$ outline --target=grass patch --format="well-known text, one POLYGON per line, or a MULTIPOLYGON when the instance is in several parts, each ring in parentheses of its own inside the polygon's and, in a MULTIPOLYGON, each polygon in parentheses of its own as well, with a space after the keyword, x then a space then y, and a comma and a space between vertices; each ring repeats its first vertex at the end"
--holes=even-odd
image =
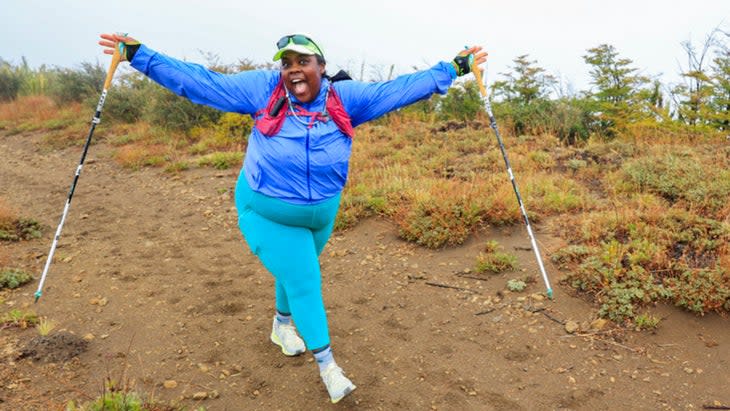
POLYGON ((475 270, 480 273, 489 272, 495 274, 501 273, 507 271, 514 271, 517 267, 517 260, 516 256, 501 251, 502 248, 496 240, 491 240, 486 243, 483 251, 478 255, 475 270))
POLYGON ((728 198, 730 198, 730 171, 726 168, 713 166, 707 159, 699 158, 690 152, 679 152, 638 159, 625 165, 618 177, 628 183, 620 188, 628 192, 650 192, 658 195, 673 203, 680 202, 684 205, 696 208, 700 208, 699 212, 708 214, 718 218, 723 218, 729 216, 728 198))
POLYGON ((220 170, 224 170, 241 164, 243 159, 243 152, 215 152, 201 157, 197 162, 199 166, 206 167, 211 167, 220 170))
POLYGON ((38 317, 35 313, 28 311, 28 312, 17 309, 13 309, 8 312, 3 314, 0 318, 0 324, 7 327, 16 327, 24 329, 30 327, 34 326, 39 322, 38 317))
POLYGON ((161 145, 155 145, 149 146, 137 144, 130 144, 120 147, 113 156, 115 161, 123 167, 133 170, 138 170, 144 167, 160 167, 167 161, 167 150, 165 146, 161 145))
POLYGON ((41 337, 46 337, 54 330, 56 326, 55 322, 51 320, 46 317, 41 317, 36 325, 36 329, 41 337))

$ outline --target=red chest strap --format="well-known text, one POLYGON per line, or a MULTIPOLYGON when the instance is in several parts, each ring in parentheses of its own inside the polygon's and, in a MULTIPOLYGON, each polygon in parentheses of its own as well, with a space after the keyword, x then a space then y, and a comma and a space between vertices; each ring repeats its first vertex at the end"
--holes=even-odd
POLYGON ((309 112, 298 106, 294 106, 296 113, 292 113, 289 109, 286 94, 282 80, 280 80, 274 89, 269 99, 265 108, 257 111, 255 115, 255 127, 263 134, 268 137, 276 135, 281 129, 287 115, 295 115, 299 117, 305 117, 309 118, 308 127, 312 127, 316 121, 326 122, 332 119, 335 123, 340 131, 351 138, 354 136, 354 130, 351 123, 351 120, 334 88, 330 85, 325 105, 325 113, 319 112, 309 112), (278 111, 274 109, 278 106, 278 111))

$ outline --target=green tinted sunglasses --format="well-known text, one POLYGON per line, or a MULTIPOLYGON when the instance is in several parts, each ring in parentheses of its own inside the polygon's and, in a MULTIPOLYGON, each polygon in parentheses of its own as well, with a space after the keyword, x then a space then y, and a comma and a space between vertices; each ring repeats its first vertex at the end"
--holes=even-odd
POLYGON ((298 34, 296 35, 290 35, 282 37, 276 44, 278 49, 281 49, 285 47, 291 42, 297 45, 301 45, 307 47, 311 49, 321 56, 323 56, 322 52, 315 42, 306 36, 298 34))

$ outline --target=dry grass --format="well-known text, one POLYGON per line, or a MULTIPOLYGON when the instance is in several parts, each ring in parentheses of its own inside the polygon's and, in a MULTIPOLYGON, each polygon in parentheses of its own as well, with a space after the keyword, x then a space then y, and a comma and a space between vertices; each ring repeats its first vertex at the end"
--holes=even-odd
POLYGON ((130 143, 119 148, 114 155, 114 160, 123 167, 134 170, 138 170, 143 167, 148 166, 163 166, 166 162, 166 154, 168 150, 166 146, 160 144, 156 145, 149 145, 137 143, 130 143))
POLYGON ((59 117, 59 109, 49 96, 22 96, 10 102, 0 104, 0 121, 4 121, 16 126, 24 122, 32 121, 39 124, 59 117))
POLYGON ((13 230, 18 219, 18 215, 16 210, 8 205, 5 199, 0 198, 0 230, 13 230))

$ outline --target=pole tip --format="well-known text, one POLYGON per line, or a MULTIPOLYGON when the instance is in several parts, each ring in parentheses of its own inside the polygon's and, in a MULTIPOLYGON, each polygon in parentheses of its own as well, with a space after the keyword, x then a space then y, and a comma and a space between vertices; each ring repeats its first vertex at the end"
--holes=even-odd
POLYGON ((548 288, 546 293, 548 298, 551 300, 553 300, 553 292, 552 288, 548 288))
POLYGON ((42 294, 42 292, 41 291, 37 291, 34 295, 35 299, 34 298, 34 303, 37 303, 42 294))

